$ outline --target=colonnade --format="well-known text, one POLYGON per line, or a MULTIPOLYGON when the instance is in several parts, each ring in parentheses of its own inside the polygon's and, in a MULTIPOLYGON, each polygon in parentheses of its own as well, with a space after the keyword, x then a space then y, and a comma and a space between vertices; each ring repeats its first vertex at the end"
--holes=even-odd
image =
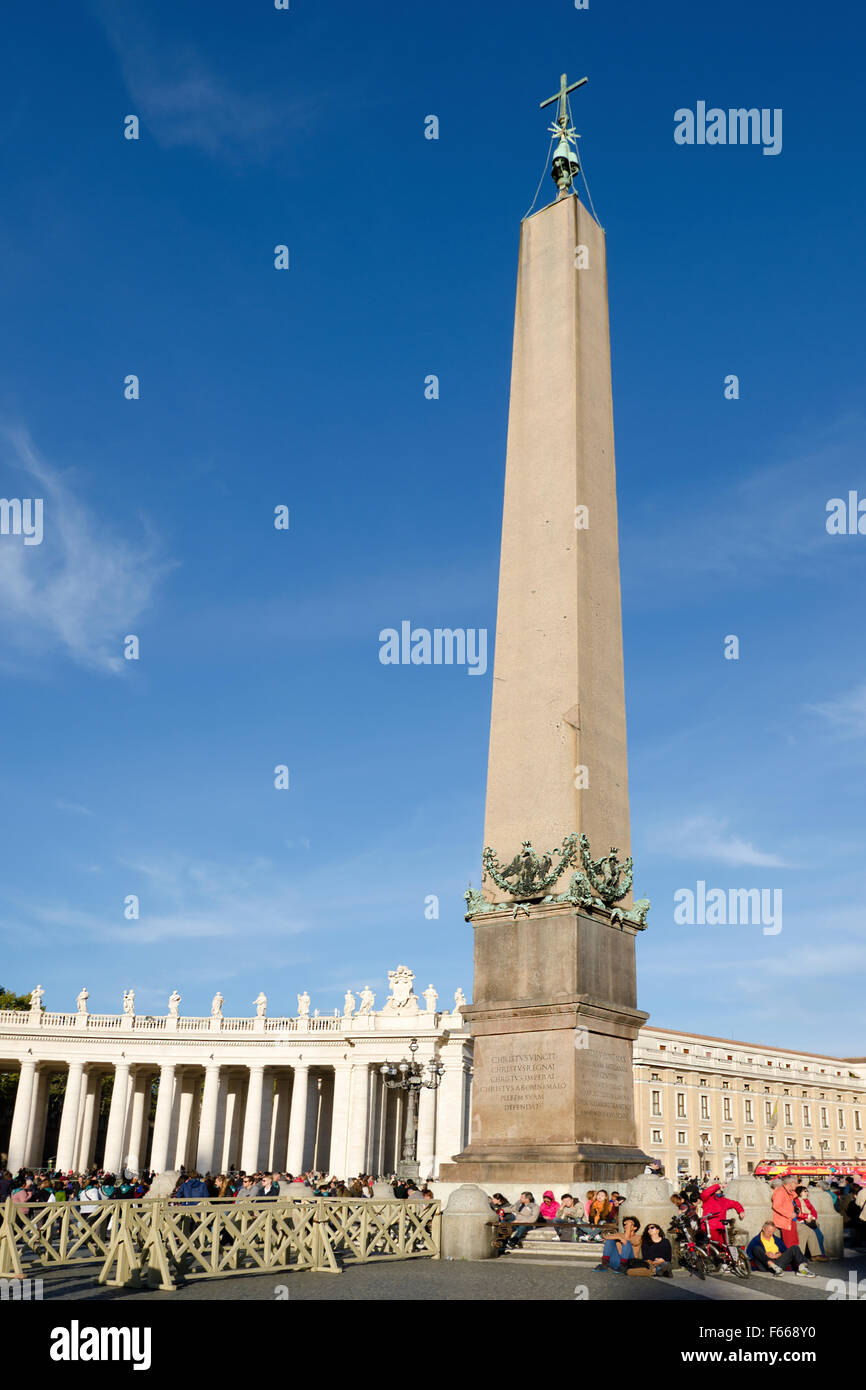
MULTIPOLYGON (((404 1095, 385 1088, 375 1060, 336 1060, 330 1065, 297 1060, 290 1064, 167 1061, 158 1064, 121 1058, 109 1064, 74 1057, 66 1063, 27 1056, 21 1060, 6 1163, 9 1168, 50 1166, 63 1171, 84 1171, 95 1162, 105 1171, 166 1171, 183 1166, 216 1173, 232 1168, 297 1172, 315 1168, 346 1179, 362 1172, 393 1172, 400 1156, 405 1122, 404 1095), (53 1077, 67 1073, 55 1154, 45 1152, 49 1089, 53 1077), (113 1079, 103 1142, 100 1122, 105 1077, 113 1079)), ((422 1089, 419 1100, 417 1150, 422 1176, 434 1175, 439 1164, 461 1150, 466 1140, 468 1072, 461 1051, 444 1058, 445 1071, 438 1091, 422 1089)))

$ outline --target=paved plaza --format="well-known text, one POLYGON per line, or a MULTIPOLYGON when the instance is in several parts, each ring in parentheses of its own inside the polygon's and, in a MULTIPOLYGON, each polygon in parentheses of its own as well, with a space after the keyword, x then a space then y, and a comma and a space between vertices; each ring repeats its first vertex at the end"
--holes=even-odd
POLYGON ((829 1281, 842 1281, 849 1295, 853 1286, 852 1271, 863 1284, 860 1292, 866 1296, 866 1255, 815 1266, 816 1280, 754 1274, 747 1282, 728 1277, 711 1277, 703 1281, 681 1271, 671 1280, 638 1279, 550 1262, 502 1259, 490 1261, 417 1260, 348 1266, 339 1276, 290 1271, 283 1276, 270 1274, 194 1280, 172 1293, 159 1291, 121 1292, 97 1286, 95 1265, 87 1271, 67 1268, 42 1274, 44 1300, 109 1301, 140 1303, 291 1301, 521 1301, 732 1302, 827 1302, 834 1288, 829 1281))

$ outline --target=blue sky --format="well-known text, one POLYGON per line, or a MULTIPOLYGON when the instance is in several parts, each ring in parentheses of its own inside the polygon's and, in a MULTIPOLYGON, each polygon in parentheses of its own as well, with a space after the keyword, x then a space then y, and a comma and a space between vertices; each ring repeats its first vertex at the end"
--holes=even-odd
POLYGON ((263 987, 273 1012, 290 1012, 304 987, 324 1013, 365 982, 384 998, 387 971, 403 960, 448 998, 459 983, 471 994, 471 930, 463 923, 463 889, 479 877, 491 681, 457 668, 381 666, 378 631, 400 625, 494 628, 517 240, 546 158, 548 113, 537 110, 563 70, 591 79, 573 101, 593 203, 607 231, 636 889, 655 904, 639 949, 639 1001, 659 1025, 862 1056, 866 880, 863 851, 866 699, 862 630, 866 537, 826 534, 826 500, 865 487, 861 162, 863 13, 853 4, 611 4, 414 5, 293 0, 290 8, 199 2, 54 6, 9 15, 2 106, 0 497, 45 497, 43 545, 0 537, 0 685, 3 724, 2 983, 24 990, 41 981, 48 1008, 68 1008, 85 982, 95 1010, 116 1010, 130 985, 143 1012, 163 1011, 175 985, 188 1013, 203 1012, 219 986, 229 1013, 247 1013, 263 987), (784 930, 676 925, 673 893, 701 879, 710 886, 783 889, 784 930), (783 109, 783 151, 674 144, 674 111, 697 104, 783 109), (121 660, 125 634, 140 636, 141 660, 121 660), (291 270, 274 271, 275 244, 290 246, 291 270), (272 529, 275 505, 290 507, 290 531, 272 529), (141 139, 122 138, 126 114, 140 116, 141 139), (739 375, 740 400, 724 400, 725 374, 739 375), (140 895, 140 920, 123 919, 126 895, 140 895), (140 376, 141 399, 124 400, 126 374, 140 376), (277 763, 290 766, 290 790, 273 789, 277 763), (740 636, 740 660, 722 659, 729 633, 740 636), (440 399, 424 399, 426 374, 440 376, 440 399), (424 140, 426 115, 439 116, 439 141, 424 140), (439 920, 424 918, 429 894, 439 896, 439 920))

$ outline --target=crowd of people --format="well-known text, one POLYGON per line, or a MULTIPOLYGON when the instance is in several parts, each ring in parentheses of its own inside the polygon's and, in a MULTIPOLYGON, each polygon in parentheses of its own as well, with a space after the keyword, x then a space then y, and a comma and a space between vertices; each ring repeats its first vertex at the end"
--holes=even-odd
MULTIPOLYGON (((566 1191, 558 1200, 549 1188, 538 1203, 530 1190, 523 1191, 513 1204, 503 1192, 494 1193, 489 1203, 495 1217, 493 1238, 496 1256, 521 1248, 532 1228, 551 1226, 560 1240, 598 1242, 603 1247, 597 1271, 664 1277, 672 1275, 673 1252, 667 1231, 652 1221, 642 1231, 635 1216, 620 1214, 627 1199, 616 1190, 590 1189, 581 1199, 566 1191)), ((779 1276, 788 1270, 804 1278, 814 1278, 806 1260, 826 1261, 824 1237, 808 1184, 795 1177, 786 1177, 770 1190, 771 1216, 745 1249, 752 1268, 779 1276)), ((739 1202, 725 1196, 722 1182, 691 1177, 669 1198, 678 1216, 691 1224, 700 1241, 724 1244, 728 1239, 727 1222, 733 1212, 742 1218, 745 1210, 739 1202)), ((820 1183, 843 1218, 847 1239, 854 1246, 866 1247, 866 1188, 850 1178, 820 1183)), ((722 1264, 717 1272, 730 1273, 730 1266, 722 1264)))
MULTIPOLYGON (((217 1199, 237 1201, 295 1196, 341 1199, 373 1197, 377 1180, 372 1174, 362 1174, 346 1181, 312 1170, 299 1175, 275 1172, 203 1174, 196 1170, 188 1172, 181 1167, 172 1191, 161 1195, 186 1201, 217 1199)), ((95 1168, 85 1174, 36 1171, 22 1168, 14 1176, 8 1171, 0 1172, 0 1204, 9 1198, 23 1207, 46 1203, 80 1202, 83 1210, 90 1211, 98 1201, 142 1198, 151 1194, 154 1173, 134 1174, 127 1170, 117 1174, 95 1168)), ((411 1179, 392 1176, 383 1180, 398 1199, 431 1200, 434 1194, 426 1182, 419 1186, 411 1179)))

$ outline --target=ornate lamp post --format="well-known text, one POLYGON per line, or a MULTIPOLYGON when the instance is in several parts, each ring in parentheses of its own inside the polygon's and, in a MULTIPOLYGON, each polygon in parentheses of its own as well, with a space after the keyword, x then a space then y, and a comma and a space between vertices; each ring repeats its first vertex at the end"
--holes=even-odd
POLYGON ((710 1136, 706 1133, 700 1134, 699 1157, 700 1174, 702 1178, 709 1168, 709 1164, 706 1156, 710 1148, 710 1136))
POLYGON ((742 1136, 734 1136, 734 1140, 736 1148, 736 1176, 740 1177, 740 1147, 742 1140, 742 1136))
POLYGON ((429 1076, 425 1077, 423 1066, 414 1059, 419 1046, 417 1038, 412 1038, 409 1045, 411 1060, 402 1059, 400 1063, 385 1062, 380 1069, 385 1086, 393 1090, 403 1091, 407 1098, 407 1109, 402 1150, 402 1158, 398 1168, 398 1176, 416 1179, 420 1176, 417 1158, 417 1127, 418 1099, 421 1088, 435 1090, 439 1085, 445 1069, 443 1065, 432 1059, 428 1064, 429 1076))

